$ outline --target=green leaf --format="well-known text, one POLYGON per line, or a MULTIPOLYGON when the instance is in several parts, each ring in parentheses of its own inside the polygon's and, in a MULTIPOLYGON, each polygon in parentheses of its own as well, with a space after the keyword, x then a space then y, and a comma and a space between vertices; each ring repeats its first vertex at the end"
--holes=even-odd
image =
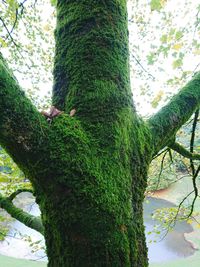
POLYGON ((183 34, 181 31, 177 31, 175 35, 176 40, 177 40, 181 38, 182 38, 183 34))
POLYGON ((52 6, 56 6, 57 4, 57 0, 50 0, 52 6))
POLYGON ((161 0, 151 0, 150 4, 151 8, 151 11, 160 11, 162 7, 161 0))
POLYGON ((151 102, 152 107, 155 108, 157 107, 163 96, 164 92, 161 90, 160 90, 155 97, 151 102))
POLYGON ((150 52, 149 56, 148 54, 147 57, 148 65, 153 65, 156 60, 156 57, 154 52, 150 52))
POLYGON ((178 59, 174 61, 173 61, 172 65, 174 69, 179 68, 183 65, 183 62, 181 58, 178 59))
POLYGON ((162 35, 160 39, 161 42, 163 43, 167 43, 167 38, 169 37, 165 34, 166 35, 162 35))

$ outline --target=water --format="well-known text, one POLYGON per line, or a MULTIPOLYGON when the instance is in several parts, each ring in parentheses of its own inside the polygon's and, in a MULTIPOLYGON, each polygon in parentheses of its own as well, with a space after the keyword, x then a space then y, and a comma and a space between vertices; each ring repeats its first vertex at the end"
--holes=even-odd
MULTIPOLYGON (((43 236, 38 232, 26 226, 18 221, 14 221, 11 226, 11 228, 5 240, 0 242, 0 254, 13 257, 20 258, 24 258, 34 260, 38 260, 47 261, 47 258, 45 254, 45 250, 44 249, 40 249, 35 252, 31 251, 35 248, 34 247, 29 245, 32 243, 40 240, 42 241, 38 244, 43 247, 45 242, 43 236), (29 240, 29 235, 31 238, 31 240, 29 240)), ((33 215, 37 216, 41 213, 36 203, 29 205, 26 207, 26 211, 27 211, 33 215)))
MULTIPOLYGON (((181 222, 177 223, 173 231, 169 232, 165 237, 166 231, 162 229, 159 229, 162 234, 152 234, 148 235, 147 233, 153 231, 154 226, 157 222, 152 219, 152 214, 157 208, 168 207, 172 207, 176 205, 168 201, 161 199, 152 198, 148 198, 148 203, 144 202, 144 218, 146 230, 146 236, 149 253, 149 262, 151 263, 158 262, 156 263, 171 261, 175 259, 186 257, 193 255, 195 251, 191 243, 185 240, 184 233, 189 233, 193 231, 193 227, 185 222, 181 222)), ((42 240, 42 244, 44 245, 44 240, 41 234, 25 226, 19 222, 15 220, 12 224, 11 230, 9 232, 9 236, 2 242, 0 242, 0 254, 11 256, 19 258, 25 258, 35 260, 47 260, 44 250, 39 249, 36 253, 32 253, 28 242, 21 240, 21 234, 26 235, 30 235, 33 241, 42 240)), ((34 215, 38 216, 40 212, 38 206, 35 204, 31 204, 26 207, 29 212, 34 215)))
POLYGON ((184 233, 190 233, 194 231, 191 225, 184 221, 180 222, 177 222, 172 231, 158 227, 159 234, 154 233, 148 234, 148 232, 153 232, 154 227, 156 224, 159 225, 158 221, 152 219, 153 212, 157 209, 168 207, 176 207, 173 203, 162 199, 154 198, 147 198, 148 202, 144 202, 144 219, 146 230, 145 228, 149 257, 149 263, 155 263, 171 261, 180 258, 188 257, 194 254, 195 250, 191 243, 184 238, 184 233))

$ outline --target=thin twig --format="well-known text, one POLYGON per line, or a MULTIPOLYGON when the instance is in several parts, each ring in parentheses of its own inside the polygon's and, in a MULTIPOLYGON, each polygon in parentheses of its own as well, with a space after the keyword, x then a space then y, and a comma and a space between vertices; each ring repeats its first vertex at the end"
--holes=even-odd
POLYGON ((145 73, 147 73, 150 78, 155 81, 156 79, 153 75, 146 70, 140 62, 138 58, 137 57, 133 55, 133 52, 131 55, 136 62, 142 69, 145 73))

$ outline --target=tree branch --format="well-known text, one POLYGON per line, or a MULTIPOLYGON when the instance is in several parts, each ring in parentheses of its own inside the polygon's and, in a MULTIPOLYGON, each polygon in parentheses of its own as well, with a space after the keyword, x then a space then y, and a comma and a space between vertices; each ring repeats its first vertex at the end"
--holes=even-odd
MULTIPOLYGON (((194 149, 195 133, 198 120, 199 114, 199 108, 195 113, 194 119, 193 122, 191 135, 190 146, 190 152, 193 153, 194 149)), ((190 159, 190 164, 192 171, 193 177, 195 174, 195 168, 193 160, 194 159, 190 159)))
POLYGON ((200 73, 197 73, 189 83, 181 89, 179 93, 172 98, 170 102, 154 115, 148 120, 154 139, 154 146, 155 150, 154 154, 156 154, 163 148, 171 143, 171 140, 175 135, 177 131, 190 117, 200 105, 200 73))
POLYGON ((21 209, 16 207, 9 198, 6 198, 1 195, 3 194, 0 194, 0 207, 7 211, 12 217, 18 220, 27 226, 39 232, 43 235, 44 233, 44 227, 43 227, 41 219, 38 217, 36 217, 26 212, 21 209))
POLYGON ((28 192, 33 194, 33 190, 32 189, 22 188, 20 189, 19 189, 12 193, 8 198, 11 202, 17 195, 18 195, 23 192, 28 192))
POLYGON ((192 153, 181 145, 180 143, 176 142, 174 143, 169 145, 168 147, 172 149, 181 155, 189 159, 196 160, 200 160, 200 154, 194 153, 192 153))
POLYGON ((21 169, 25 171, 24 167, 29 167, 36 163, 39 160, 37 155, 40 155, 42 144, 47 144, 47 138, 49 130, 49 126, 45 119, 36 109, 31 102, 25 95, 25 94, 20 87, 12 73, 9 69, 6 63, 1 54, 0 55, 0 143, 12 157, 21 169))

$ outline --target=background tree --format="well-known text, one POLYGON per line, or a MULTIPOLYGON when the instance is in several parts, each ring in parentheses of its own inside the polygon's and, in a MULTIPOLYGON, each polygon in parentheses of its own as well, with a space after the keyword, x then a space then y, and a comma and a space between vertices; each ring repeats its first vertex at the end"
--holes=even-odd
MULTIPOLYGON (((11 215, 32 228, 44 234, 46 242, 49 266, 148 266, 142 214, 142 205, 147 184, 147 171, 152 158, 167 145, 181 152, 174 140, 178 130, 198 108, 200 103, 200 75, 196 74, 191 81, 158 112, 145 122, 137 114, 132 98, 130 82, 127 5, 126 1, 111 0, 104 2, 85 0, 74 1, 58 0, 56 6, 57 23, 55 33, 56 45, 53 70, 54 82, 51 105, 62 112, 56 116, 43 116, 24 94, 2 55, 0 61, 0 142, 20 168, 31 181, 36 199, 41 209, 41 218, 31 216, 13 205, 12 200, 20 191, 14 193, 7 197, 1 195, 0 202, 1 207, 7 210, 11 215), (72 110, 76 111, 73 117, 69 115, 72 110)), ((9 6, 20 9, 20 4, 12 0, 9 6)), ((151 1, 151 10, 159 10, 158 5, 151 1)), ((189 152, 189 157, 194 158, 193 152, 189 152)), ((3 1, 5 5, 9 2, 3 1)))

